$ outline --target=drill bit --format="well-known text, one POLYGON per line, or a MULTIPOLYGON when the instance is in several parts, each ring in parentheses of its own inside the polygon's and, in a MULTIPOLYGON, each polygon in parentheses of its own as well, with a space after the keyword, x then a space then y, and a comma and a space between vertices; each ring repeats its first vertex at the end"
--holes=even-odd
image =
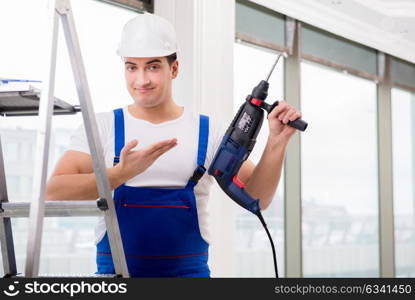
POLYGON ((274 69, 277 64, 279 60, 282 55, 283 54, 279 54, 270 71, 265 81, 269 82, 268 81, 269 79, 274 70, 274 69))

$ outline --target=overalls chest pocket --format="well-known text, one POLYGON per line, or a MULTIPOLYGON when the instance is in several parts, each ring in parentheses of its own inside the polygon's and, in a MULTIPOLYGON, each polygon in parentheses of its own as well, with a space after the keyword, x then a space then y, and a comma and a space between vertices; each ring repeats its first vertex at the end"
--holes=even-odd
POLYGON ((172 253, 173 248, 177 254, 186 254, 186 250, 193 241, 200 236, 194 194, 192 190, 186 189, 159 189, 145 188, 122 186, 119 195, 117 209, 117 213, 121 231, 124 241, 124 236, 130 240, 125 250, 127 255, 151 256, 166 255, 167 252, 172 253))

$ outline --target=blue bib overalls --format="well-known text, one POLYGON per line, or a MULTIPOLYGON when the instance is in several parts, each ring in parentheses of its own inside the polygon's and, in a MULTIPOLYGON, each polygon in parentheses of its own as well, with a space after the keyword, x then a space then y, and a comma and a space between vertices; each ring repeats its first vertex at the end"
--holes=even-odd
MULTIPOLYGON (((207 263, 208 259, 208 244, 202 237, 200 233, 194 188, 203 173, 204 168, 199 167, 183 189, 136 187, 122 185, 114 190, 114 201, 129 272, 132 277, 210 277, 210 271, 207 263), (199 171, 198 177, 194 175, 199 171)), ((97 245, 97 274, 115 274, 107 233, 97 245)), ((202 167, 205 161, 208 141, 209 127, 209 120, 207 116, 200 115, 199 135, 197 164, 202 167)), ((115 127, 115 154, 114 163, 117 163, 125 141, 123 109, 118 109, 114 111, 115 127)))

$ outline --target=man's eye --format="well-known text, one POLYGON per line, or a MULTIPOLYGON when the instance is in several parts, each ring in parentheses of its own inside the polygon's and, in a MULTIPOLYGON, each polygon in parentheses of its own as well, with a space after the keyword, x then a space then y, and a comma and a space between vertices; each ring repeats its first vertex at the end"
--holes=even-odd
POLYGON ((137 68, 133 66, 132 66, 128 66, 125 68, 129 71, 133 71, 137 68))
POLYGON ((160 68, 159 65, 152 65, 148 67, 150 71, 151 70, 156 70, 160 68))

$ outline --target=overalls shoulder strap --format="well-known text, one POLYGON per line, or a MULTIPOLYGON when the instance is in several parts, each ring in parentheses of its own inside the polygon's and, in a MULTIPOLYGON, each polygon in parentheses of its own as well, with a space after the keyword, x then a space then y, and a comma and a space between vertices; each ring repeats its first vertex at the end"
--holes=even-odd
POLYGON ((120 153, 122 149, 124 146, 125 140, 124 119, 123 109, 119 108, 114 110, 114 136, 115 138, 114 143, 115 147, 114 152, 115 153, 113 165, 115 166, 119 161, 120 157, 120 153))
POLYGON ((200 115, 199 120, 199 138, 198 142, 197 167, 189 181, 188 185, 195 186, 197 183, 206 171, 206 169, 204 166, 206 158, 207 150, 209 135, 209 117, 204 115, 200 115))
POLYGON ((209 117, 204 115, 200 115, 199 126, 199 134, 198 149, 197 164, 200 166, 204 166, 207 152, 208 141, 209 137, 209 117))

